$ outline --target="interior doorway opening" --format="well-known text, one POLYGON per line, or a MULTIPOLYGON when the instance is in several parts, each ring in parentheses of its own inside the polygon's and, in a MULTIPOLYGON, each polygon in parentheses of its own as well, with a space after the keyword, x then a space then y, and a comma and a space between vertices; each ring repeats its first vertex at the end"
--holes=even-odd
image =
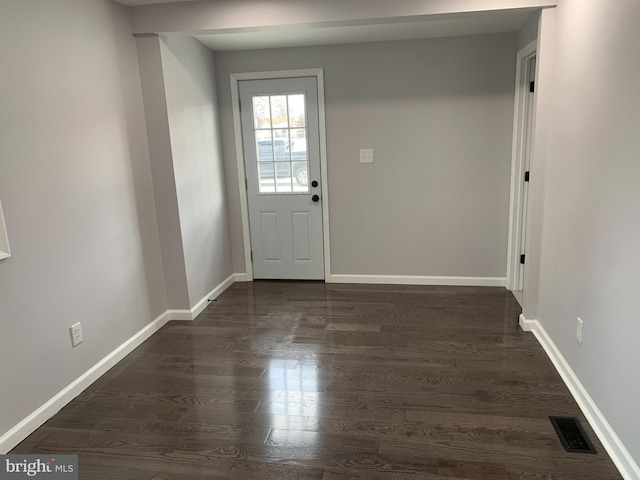
POLYGON ((529 185, 535 172, 531 172, 530 168, 535 134, 536 74, 537 43, 536 40, 518 52, 514 116, 510 210, 508 251, 507 288, 512 292, 521 305, 525 287, 525 274, 527 261, 528 235, 529 185))

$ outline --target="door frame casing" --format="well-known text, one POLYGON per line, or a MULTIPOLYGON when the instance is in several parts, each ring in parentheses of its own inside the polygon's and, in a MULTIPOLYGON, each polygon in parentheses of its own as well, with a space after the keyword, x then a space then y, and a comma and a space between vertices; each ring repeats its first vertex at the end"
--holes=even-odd
POLYGON ((232 106, 238 179, 238 189, 240 200, 245 265, 247 282, 253 280, 253 267, 251 255, 251 247, 248 202, 245 179, 246 177, 239 94, 239 82, 246 80, 267 80, 304 77, 315 77, 317 82, 320 155, 321 185, 321 196, 323 231, 324 269, 325 282, 329 281, 331 273, 330 268, 329 202, 328 197, 328 177, 327 173, 326 134, 323 68, 310 69, 234 73, 230 74, 232 106))
MULTIPOLYGON (((532 57, 537 55, 537 38, 517 52, 515 97, 513 131, 511 175, 509 220, 506 282, 506 289, 514 291, 517 286, 521 266, 520 261, 520 247, 523 241, 528 244, 527 238, 521 239, 521 224, 527 221, 527 213, 523 212, 524 168, 527 144, 527 134, 531 135, 530 143, 533 144, 533 138, 535 134, 535 103, 534 101, 533 123, 529 132, 525 131, 527 124, 527 105, 529 61, 532 57)), ((529 236, 529 229, 526 229, 526 236, 529 236)))

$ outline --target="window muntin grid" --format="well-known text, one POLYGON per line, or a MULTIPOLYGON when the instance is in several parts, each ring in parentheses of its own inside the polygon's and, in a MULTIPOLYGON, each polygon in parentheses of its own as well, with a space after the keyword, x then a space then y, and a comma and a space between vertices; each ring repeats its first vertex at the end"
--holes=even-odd
POLYGON ((306 97, 304 92, 284 95, 257 95, 252 97, 258 180, 258 193, 263 194, 290 194, 309 193, 308 176, 308 149, 306 113, 306 97))

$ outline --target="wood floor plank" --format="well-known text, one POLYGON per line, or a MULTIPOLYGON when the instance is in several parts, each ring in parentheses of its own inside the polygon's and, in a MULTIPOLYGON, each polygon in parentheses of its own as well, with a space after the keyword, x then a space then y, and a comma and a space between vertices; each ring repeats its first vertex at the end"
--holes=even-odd
POLYGON ((621 477, 536 339, 518 328, 519 306, 511 294, 502 288, 392 285, 346 285, 317 282, 258 281, 233 284, 193 322, 170 322, 14 449, 15 453, 80 454, 80 479, 101 480, 347 480, 485 480, 617 480, 621 477), (579 417, 599 454, 579 455, 564 451, 547 416, 556 414, 579 417))
POLYGON ((154 480, 225 480, 229 478, 228 475, 221 475, 223 476, 212 474, 213 475, 205 474, 200 474, 196 475, 192 474, 177 473, 167 472, 160 472, 151 479, 154 480))
POLYGON ((333 449, 340 453, 353 452, 378 453, 380 445, 380 439, 373 435, 367 436, 346 435, 342 433, 336 434, 324 434, 313 431, 298 431, 287 429, 272 429, 265 443, 269 445, 274 445, 284 447, 289 446, 298 447, 302 446, 323 449, 333 449))
POLYGON ((110 480, 116 478, 123 480, 160 480, 158 479, 171 480, 167 477, 162 477, 157 475, 157 472, 153 471, 151 472, 138 469, 133 469, 117 468, 107 469, 102 466, 98 465, 83 464, 81 469, 79 470, 79 474, 84 478, 91 478, 95 480, 110 480))
POLYGON ((259 463, 247 462, 238 462, 233 468, 229 476, 229 480, 322 480, 324 468, 311 468, 292 465, 271 465, 267 468, 263 465, 259 463))
POLYGON ((446 480, 463 480, 459 477, 444 476, 428 473, 409 473, 383 472, 359 471, 355 469, 343 468, 327 468, 321 480, 446 480))
POLYGON ((483 480, 499 480, 501 479, 508 480, 508 473, 504 464, 488 462, 464 462, 456 460, 446 459, 440 459, 438 462, 438 474, 445 476, 455 476, 472 479, 483 480))

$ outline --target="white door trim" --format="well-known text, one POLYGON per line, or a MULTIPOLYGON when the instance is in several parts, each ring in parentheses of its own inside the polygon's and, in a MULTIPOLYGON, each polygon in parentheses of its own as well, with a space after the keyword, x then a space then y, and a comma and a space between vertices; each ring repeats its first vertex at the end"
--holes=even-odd
POLYGON ((319 130, 320 152, 321 184, 321 197, 323 221, 323 237, 325 282, 331 277, 330 266, 329 204, 328 199, 328 187, 326 137, 325 108, 323 73, 322 68, 307 69, 276 71, 234 73, 230 75, 237 169, 238 173, 238 185, 240 198, 245 262, 247 281, 253 281, 253 269, 251 257, 251 248, 248 203, 245 181, 246 175, 245 171, 239 96, 239 81, 246 80, 259 80, 304 77, 315 77, 317 81, 318 97, 319 130))
MULTIPOLYGON (((510 203, 506 283, 506 289, 515 290, 518 282, 518 276, 520 265, 520 253, 519 248, 521 244, 520 233, 520 225, 524 220, 522 213, 522 195, 524 171, 525 151, 526 145, 525 138, 526 116, 526 96, 528 92, 527 65, 530 58, 537 53, 537 40, 535 40, 517 52, 515 98, 513 128, 512 157, 511 172, 510 203)), ((535 117, 532 135, 535 129, 535 117)))

